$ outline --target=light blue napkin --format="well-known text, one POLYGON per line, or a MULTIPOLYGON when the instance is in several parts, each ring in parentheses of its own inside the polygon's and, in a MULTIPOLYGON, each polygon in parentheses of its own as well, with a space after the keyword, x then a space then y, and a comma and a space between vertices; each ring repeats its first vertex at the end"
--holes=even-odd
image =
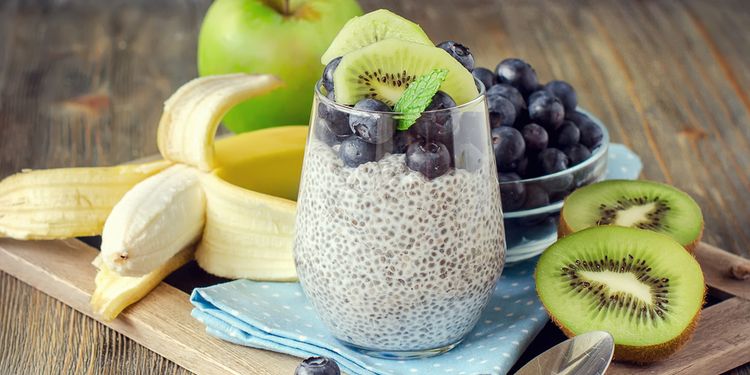
MULTIPOLYGON (((435 357, 405 361, 377 359, 351 350, 333 338, 317 317, 298 283, 275 283, 240 280, 194 290, 190 299, 195 306, 191 315, 206 325, 206 331, 213 336, 241 345, 284 353, 303 358, 320 355, 332 357, 346 373, 353 374, 506 374, 549 318, 535 294, 533 275, 536 258, 505 268, 488 305, 475 328, 460 345, 447 353, 435 357)), ((612 144, 609 153, 607 179, 636 179, 643 168, 639 157, 622 145, 612 144)))

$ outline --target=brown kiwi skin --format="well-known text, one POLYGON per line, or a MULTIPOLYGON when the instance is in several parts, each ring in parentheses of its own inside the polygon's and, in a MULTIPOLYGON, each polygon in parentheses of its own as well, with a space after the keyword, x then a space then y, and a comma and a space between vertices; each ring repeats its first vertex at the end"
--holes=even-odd
MULTIPOLYGON (((567 203, 567 198, 563 205, 560 215, 558 229, 558 239, 562 238, 566 236, 575 232, 569 224, 565 221, 563 213, 565 209, 565 203, 567 203)), ((704 231, 704 223, 705 222, 701 221, 701 228, 700 232, 694 241, 688 244, 683 246, 690 254, 694 254, 695 249, 700 242, 704 231)))
MULTIPOLYGON (((675 353, 690 340, 698 323, 702 309, 701 307, 696 313, 687 327, 680 335, 667 342, 649 346, 641 347, 616 344, 613 358, 618 361, 628 362, 643 365, 661 360, 675 353)), ((556 319, 548 307, 540 299, 552 322, 569 338, 576 336, 576 334, 563 325, 560 321, 556 319)), ((705 284, 701 306, 705 305, 706 291, 705 284)), ((539 294, 538 286, 537 288, 537 294, 539 294)))

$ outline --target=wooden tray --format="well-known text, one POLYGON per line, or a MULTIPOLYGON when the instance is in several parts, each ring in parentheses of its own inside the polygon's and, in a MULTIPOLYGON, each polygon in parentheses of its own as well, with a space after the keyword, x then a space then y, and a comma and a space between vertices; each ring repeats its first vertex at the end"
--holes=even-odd
MULTIPOLYGON (((194 287, 209 285, 222 280, 206 275, 192 262, 163 282, 143 300, 127 309, 116 320, 104 324, 195 373, 202 374, 292 374, 300 359, 286 355, 234 345, 214 338, 206 334, 203 325, 190 316, 191 307, 187 292, 194 287)), ((730 267, 750 267, 750 261, 703 243, 696 250, 696 256, 703 268, 709 289, 709 302, 705 308, 693 338, 684 349, 666 360, 649 366, 639 366, 615 363, 607 374, 630 374, 636 372, 647 374, 718 374, 750 362, 750 280, 737 280, 731 276, 730 267)), ((90 263, 97 254, 96 249, 78 240, 52 241, 19 241, 0 238, 0 269, 89 316, 94 317, 88 303, 94 288, 95 269, 90 263)), ((529 347, 517 364, 517 368, 538 353, 557 343, 562 337, 557 329, 548 325, 529 347)))

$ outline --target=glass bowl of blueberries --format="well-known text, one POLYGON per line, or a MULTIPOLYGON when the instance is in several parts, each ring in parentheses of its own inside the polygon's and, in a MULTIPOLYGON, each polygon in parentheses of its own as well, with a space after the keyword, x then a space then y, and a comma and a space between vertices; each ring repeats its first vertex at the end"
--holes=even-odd
POLYGON ((500 62, 494 71, 479 67, 472 69, 473 76, 485 86, 492 134, 492 144, 495 155, 502 201, 507 245, 506 262, 511 263, 534 257, 542 252, 557 239, 557 224, 563 201, 574 189, 602 180, 606 174, 609 139, 606 127, 595 117, 579 107, 576 92, 568 82, 556 80, 541 85, 533 68, 522 59, 510 58, 500 62))

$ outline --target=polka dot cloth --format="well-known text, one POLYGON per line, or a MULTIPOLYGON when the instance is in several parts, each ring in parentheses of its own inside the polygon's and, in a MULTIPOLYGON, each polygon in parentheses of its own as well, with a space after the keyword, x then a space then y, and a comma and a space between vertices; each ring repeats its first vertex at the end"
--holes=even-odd
MULTIPOLYGON (((549 319, 535 293, 533 275, 536 258, 506 267, 490 301, 474 329, 459 346, 441 356, 409 361, 385 360, 367 356, 347 348, 333 338, 318 319, 304 295, 298 283, 269 283, 238 280, 205 288, 195 289, 190 297, 194 307, 191 315, 206 325, 206 331, 213 336, 241 345, 284 353, 300 357, 322 355, 334 358, 342 369, 349 374, 505 374, 549 319)), ((607 178, 637 178, 642 166, 638 157, 622 145, 611 145, 607 178)))

